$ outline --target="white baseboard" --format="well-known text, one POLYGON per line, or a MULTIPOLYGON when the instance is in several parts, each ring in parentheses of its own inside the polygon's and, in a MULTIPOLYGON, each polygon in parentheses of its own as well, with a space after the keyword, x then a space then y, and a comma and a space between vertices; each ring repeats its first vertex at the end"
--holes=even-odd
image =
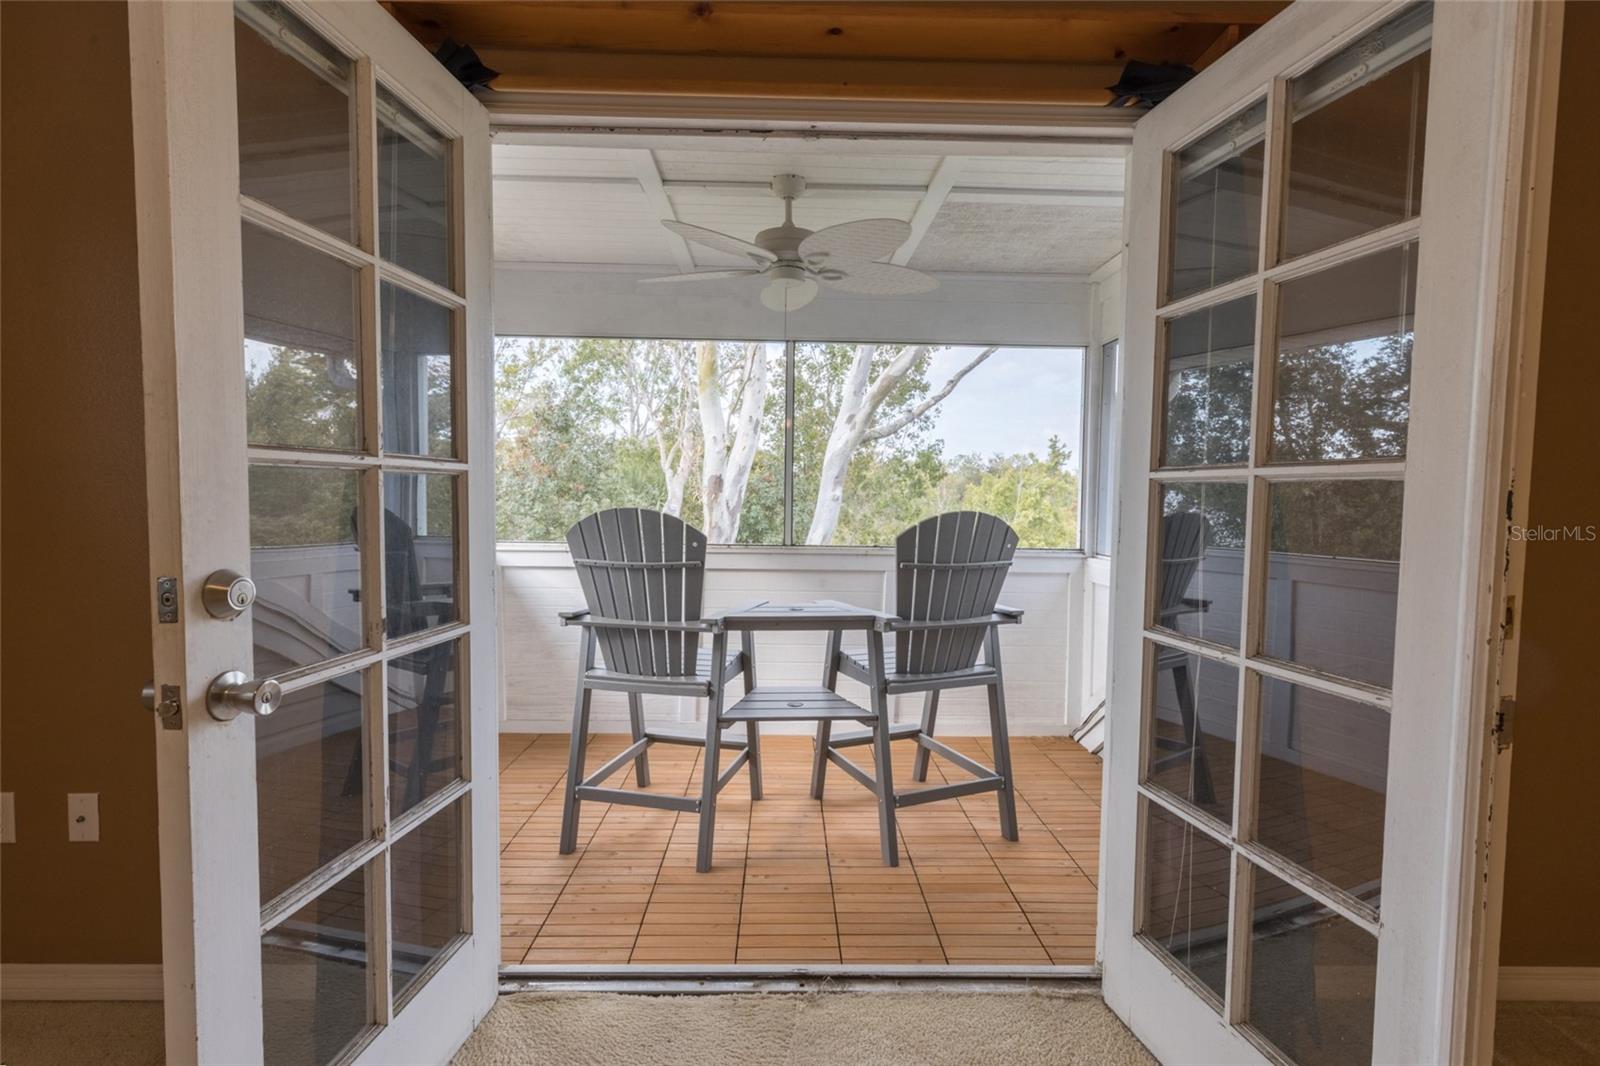
POLYGON ((1502 1001, 1600 1002, 1600 967, 1523 967, 1503 966, 1499 969, 1497 998, 1502 1001))
POLYGON ((94 1001, 159 1000, 163 998, 162 969, 160 964, 4 964, 0 969, 0 1000, 83 1000, 94 1001))

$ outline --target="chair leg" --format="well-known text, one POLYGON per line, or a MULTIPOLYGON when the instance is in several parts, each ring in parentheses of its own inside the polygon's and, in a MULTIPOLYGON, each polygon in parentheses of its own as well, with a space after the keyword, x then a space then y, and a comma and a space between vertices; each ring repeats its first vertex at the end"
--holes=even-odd
MULTIPOLYGON (((920 733, 931 738, 934 734, 940 694, 938 690, 930 690, 926 694, 920 729, 920 733)), ((931 752, 926 748, 919 745, 915 754, 913 770, 913 779, 918 782, 926 782, 930 762, 931 752)))
POLYGON ((1180 663, 1173 667, 1173 679, 1184 735, 1184 742, 1187 746, 1192 768, 1192 799, 1202 805, 1209 805, 1215 802, 1215 795, 1208 762, 1202 742, 1203 737, 1198 724, 1192 680, 1186 663, 1180 663))
POLYGON ((881 854, 885 865, 895 867, 899 865, 896 808, 891 756, 891 737, 886 686, 883 665, 883 634, 875 629, 868 633, 869 661, 873 678, 871 708, 874 714, 874 751, 879 810, 881 854))
MULTIPOLYGON (((628 693, 631 738, 635 743, 644 738, 644 723, 641 694, 636 693, 628 693)), ((634 759, 636 784, 641 788, 649 788, 650 782, 647 748, 634 759)))
POLYGON ((563 814, 559 850, 559 854, 571 854, 575 849, 580 810, 576 789, 583 775, 591 704, 591 691, 586 684, 586 673, 593 667, 596 642, 593 629, 585 627, 581 640, 573 719, 570 740, 568 769, 565 780, 563 814))
MULTIPOLYGON (((749 755, 748 766, 750 793, 753 801, 763 799, 762 766, 758 724, 752 721, 746 723, 749 755)), ((741 634, 743 688, 745 695, 749 695, 757 685, 755 665, 754 633, 745 629, 741 634)))
POLYGON ((991 743, 996 772, 1002 779, 1002 785, 997 794, 1001 835, 1006 840, 1015 842, 1019 839, 1015 797, 1015 784, 1012 767, 1001 664, 998 630, 991 626, 988 639, 987 661, 995 671, 995 681, 987 687, 991 729, 991 743))
POLYGON ((590 714, 591 692, 580 683, 580 688, 576 700, 569 750, 569 759, 565 785, 563 815, 559 850, 560 854, 571 854, 575 849, 581 803, 576 796, 576 788, 583 776, 590 714))
MULTIPOLYGON (((696 872, 708 872, 712 867, 715 826, 715 810, 720 757, 721 719, 725 686, 720 669, 712 669, 712 686, 707 709, 705 750, 702 762, 702 782, 700 802, 696 872)), ((726 649, 726 634, 718 631, 713 638, 713 663, 723 663, 726 649)))

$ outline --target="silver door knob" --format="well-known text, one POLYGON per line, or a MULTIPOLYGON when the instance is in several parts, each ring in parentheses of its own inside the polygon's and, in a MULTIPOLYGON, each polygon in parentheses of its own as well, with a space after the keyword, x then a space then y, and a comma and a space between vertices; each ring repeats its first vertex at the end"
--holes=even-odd
POLYGON ((243 671, 228 671, 215 678, 207 692, 207 708, 212 717, 219 721, 231 721, 241 713, 264 717, 274 712, 282 698, 282 686, 275 680, 252 681, 243 671))
POLYGON ((233 570, 220 569, 208 576, 201 589, 202 605, 212 617, 224 620, 230 620, 239 616, 254 603, 256 596, 256 587, 251 579, 233 570))

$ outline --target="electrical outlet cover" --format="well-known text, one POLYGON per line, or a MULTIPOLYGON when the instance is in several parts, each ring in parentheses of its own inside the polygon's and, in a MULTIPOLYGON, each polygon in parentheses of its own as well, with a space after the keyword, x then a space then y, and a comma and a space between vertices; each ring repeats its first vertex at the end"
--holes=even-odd
POLYGON ((99 841, 99 827, 98 794, 90 793, 67 794, 68 818, 68 841, 81 842, 99 841))

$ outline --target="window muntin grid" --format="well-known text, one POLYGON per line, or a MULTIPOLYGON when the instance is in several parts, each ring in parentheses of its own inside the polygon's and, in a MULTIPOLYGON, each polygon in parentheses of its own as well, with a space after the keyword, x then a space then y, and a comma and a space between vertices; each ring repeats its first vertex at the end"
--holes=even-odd
MULTIPOLYGON (((1344 870, 1313 872, 1305 856, 1287 857, 1266 846, 1259 831, 1263 685, 1292 685, 1299 691, 1340 701, 1374 721, 1385 722, 1393 707, 1390 689, 1373 678, 1344 678, 1312 665, 1266 655, 1272 486, 1281 482, 1328 484, 1350 479, 1404 482, 1404 455, 1268 462, 1274 405, 1272 361, 1279 349, 1278 311, 1282 287, 1300 279, 1312 279, 1367 256, 1414 251, 1422 220, 1415 210, 1397 222, 1356 234, 1283 263, 1277 238, 1285 204, 1287 136, 1294 81, 1278 77, 1266 90, 1264 189, 1255 271, 1192 294, 1169 297, 1158 310, 1156 366, 1166 366, 1172 322, 1245 298, 1255 298, 1248 446, 1240 464, 1222 468, 1164 465, 1164 380, 1155 389, 1146 596, 1147 640, 1139 793, 1142 812, 1157 808, 1231 851, 1227 972, 1221 1007, 1225 1021, 1242 1026, 1259 1042, 1263 1032, 1250 1029, 1248 1011, 1255 885, 1268 876, 1298 898, 1310 901, 1376 950, 1379 885, 1352 882, 1344 870), (1156 627, 1162 565, 1163 482, 1240 482, 1244 481, 1243 641, 1237 649, 1156 627), (1156 688, 1161 672, 1150 667, 1161 646, 1194 662, 1211 662, 1238 671, 1231 817, 1224 818, 1154 780, 1156 688)), ((1217 990, 1204 986, 1139 924, 1134 932, 1208 1000, 1217 990)), ((1189 145, 1173 148, 1166 169, 1169 185, 1181 174, 1179 157, 1189 145)), ((1391 21, 1415 29, 1417 6, 1391 21)), ((1164 222, 1168 247, 1175 222, 1170 212, 1164 222)), ((1142 848, 1137 884, 1148 877, 1142 848)), ((1416 34, 1408 32, 1405 46, 1416 56, 1416 34)), ((1398 506, 1391 520, 1398 540, 1398 506)))
MULTIPOLYGON (((430 931, 437 949, 426 962, 408 967, 403 991, 393 988, 392 851, 421 827, 459 816, 461 848, 469 843, 471 774, 469 728, 471 642, 467 542, 464 297, 461 290, 460 136, 387 84, 365 56, 347 56, 317 34, 314 11, 301 17, 283 4, 237 2, 236 33, 270 36, 280 56, 327 80, 326 66, 349 71, 348 116, 351 133, 354 225, 328 227, 241 190, 240 206, 243 223, 301 257, 355 274, 354 344, 327 363, 328 380, 354 390, 354 440, 259 440, 246 447, 251 470, 281 477, 300 471, 356 480, 355 506, 324 523, 355 548, 354 568, 331 593, 356 621, 340 642, 303 656, 279 656, 257 663, 257 674, 281 682, 287 706, 327 690, 341 678, 355 678, 359 704, 357 742, 336 767, 358 798, 360 831, 353 845, 319 850, 314 868, 286 886, 276 879, 261 900, 262 941, 280 950, 295 922, 346 886, 361 884, 360 961, 367 984, 366 1015, 344 1047, 316 1046, 325 1061, 347 1057, 376 1031, 437 971, 467 935, 472 866, 464 849, 458 868, 458 933, 452 938, 430 931), (396 102, 441 139, 435 145, 447 167, 449 195, 442 244, 452 288, 380 257, 379 127, 394 128, 396 102), (391 779, 391 694, 419 661, 448 664, 453 756, 409 796, 390 797, 404 782, 391 779), (383 298, 423 300, 448 316, 443 337, 429 336, 427 358, 418 362, 428 381, 413 394, 445 396, 419 417, 422 429, 391 449, 385 448, 381 311, 383 298), (429 516, 435 536, 449 542, 448 559, 428 570, 432 585, 450 589, 448 607, 420 612, 396 601, 397 586, 389 582, 396 539, 383 521, 394 509, 387 495, 394 485, 416 487, 413 511, 429 516), (400 615, 425 622, 396 630, 389 622, 400 615)), ((297 506, 293 493, 281 496, 279 507, 297 506)))

